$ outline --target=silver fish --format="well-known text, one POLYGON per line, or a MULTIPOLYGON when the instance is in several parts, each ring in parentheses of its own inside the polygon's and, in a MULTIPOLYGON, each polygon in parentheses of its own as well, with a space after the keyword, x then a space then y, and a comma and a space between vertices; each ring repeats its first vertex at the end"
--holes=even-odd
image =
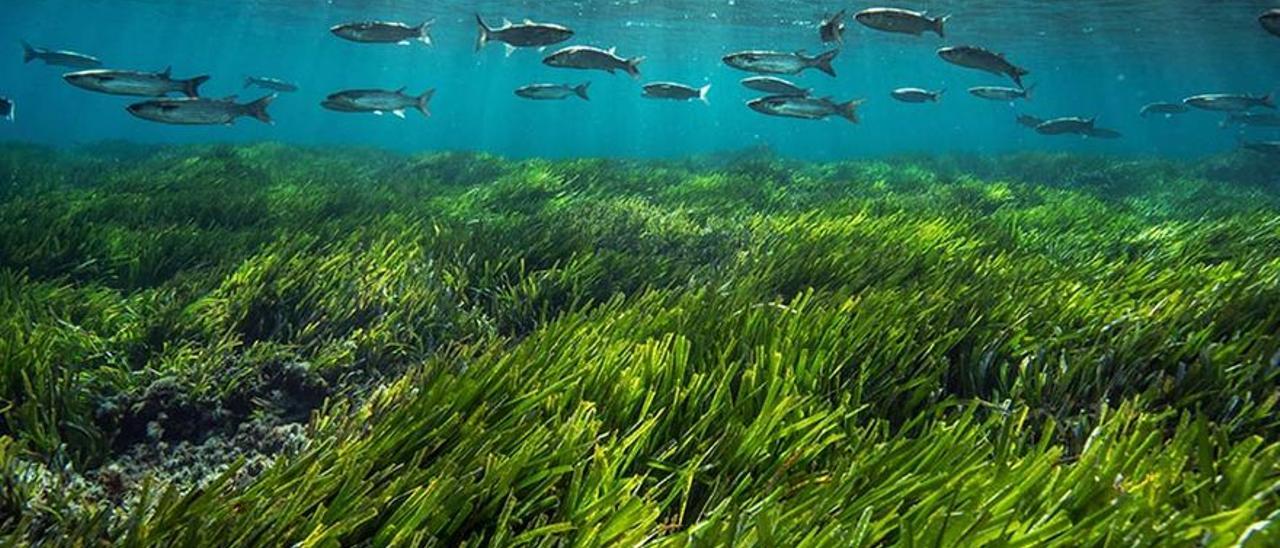
POLYGON ((249 103, 241 104, 236 103, 237 97, 233 96, 222 99, 197 98, 161 99, 150 100, 130 105, 125 109, 131 114, 142 119, 162 123, 178 125, 232 125, 237 118, 244 116, 252 117, 264 123, 274 124, 266 109, 277 96, 273 94, 249 103))
POLYGON ((1037 132, 1046 135, 1055 135, 1072 134, 1087 135, 1094 131, 1096 118, 1091 118, 1087 119, 1075 117, 1064 117, 1045 121, 1034 128, 1037 132))
POLYGON ((701 101, 705 104, 709 104, 708 94, 712 86, 708 84, 699 88, 695 88, 682 84, 671 82, 657 82, 644 85, 642 95, 643 97, 655 99, 665 99, 686 101, 696 99, 701 101))
POLYGON ((895 99, 902 102, 912 103, 938 102, 945 90, 933 91, 917 88, 900 88, 891 92, 891 96, 895 99))
POLYGON ((625 59, 616 55, 616 48, 611 48, 607 50, 586 46, 572 46, 560 50, 543 59, 543 63, 551 67, 591 70, 601 70, 615 75, 617 70, 625 72, 635 78, 639 77, 638 65, 644 61, 644 57, 625 59))
POLYGON ((573 86, 561 84, 532 84, 516 89, 515 94, 520 97, 536 100, 563 100, 573 95, 589 101, 588 90, 591 82, 586 82, 577 86, 573 86))
POLYGON ((1167 117, 1176 114, 1188 112, 1189 108, 1185 105, 1180 103, 1160 102, 1144 105, 1140 111, 1140 116, 1147 117, 1151 114, 1162 114, 1167 117))
POLYGON ((414 40, 430 47, 433 43, 430 34, 433 19, 416 26, 412 26, 399 22, 390 22, 374 21, 345 23, 333 26, 330 30, 334 35, 350 41, 364 43, 389 43, 401 45, 410 45, 414 40))
POLYGON ((1229 112, 1241 112, 1256 107, 1262 107, 1276 109, 1274 93, 1264 96, 1257 96, 1233 94, 1206 94, 1187 98, 1182 102, 1189 106, 1205 110, 1229 112))
POLYGON ((324 108, 340 112, 361 113, 372 113, 380 115, 390 113, 403 119, 408 108, 413 108, 422 113, 424 117, 430 117, 429 102, 435 93, 435 89, 430 89, 418 96, 412 96, 404 93, 406 87, 394 91, 370 89, 366 90, 347 90, 331 94, 321 103, 324 108))
POLYGON ((1021 114, 1016 117, 1017 124, 1033 129, 1044 123, 1046 120, 1030 115, 1021 114))
POLYGON ((254 87, 255 86, 264 89, 280 92, 295 92, 299 89, 297 85, 283 80, 273 78, 246 76, 244 83, 244 88, 254 87))
POLYGON ((968 90, 970 94, 980 98, 997 101, 1013 101, 1019 99, 1031 100, 1031 91, 1036 87, 1033 85, 1024 89, 1003 87, 987 86, 983 86, 973 87, 968 90))
POLYGON ((0 97, 0 119, 12 122, 15 120, 16 106, 13 100, 5 97, 0 97))
POLYGON ((806 96, 811 94, 812 89, 802 88, 795 84, 786 80, 777 77, 759 76, 757 77, 750 77, 742 80, 741 83, 746 88, 774 95, 789 95, 806 96))
POLYGON ((743 71, 767 74, 781 74, 796 75, 809 68, 814 68, 834 77, 836 73, 831 63, 838 54, 840 50, 832 50, 811 58, 803 52, 790 53, 771 51, 748 51, 733 53, 725 56, 722 61, 732 67, 743 71))
POLYGON ((517 48, 526 47, 545 47, 563 42, 574 35, 574 31, 566 27, 552 24, 536 23, 527 19, 519 24, 514 24, 507 20, 503 19, 503 26, 496 28, 488 26, 480 15, 475 15, 478 26, 478 35, 475 48, 478 52, 490 42, 502 42, 505 47, 506 55, 510 56, 517 48))
POLYGON ((865 101, 861 100, 853 100, 839 104, 828 98, 814 98, 789 95, 787 96, 772 96, 760 98, 748 102, 748 107, 762 114, 774 116, 816 120, 826 119, 831 116, 840 116, 855 124, 860 120, 856 109, 865 101))
POLYGON ((1234 113, 1220 123, 1220 127, 1226 128, 1232 126, 1261 127, 1280 127, 1280 115, 1269 113, 1246 113, 1234 113))
POLYGON ((1280 37, 1280 9, 1273 9, 1266 12, 1259 17, 1259 21, 1265 30, 1276 36, 1280 37))
POLYGON ((210 79, 207 74, 184 80, 176 80, 171 77, 171 67, 159 73, 98 69, 70 73, 63 75, 64 80, 73 86, 92 91, 115 95, 154 97, 162 97, 170 93, 181 93, 189 97, 199 97, 199 87, 210 79))
POLYGON ((929 17, 926 13, 893 8, 871 8, 855 14, 854 19, 866 26, 875 30, 919 36, 928 31, 934 32, 940 37, 945 37, 944 25, 949 20, 950 15, 934 18, 929 17))
POLYGON ((824 43, 833 43, 843 44, 844 40, 843 35, 846 29, 845 20, 846 10, 842 10, 833 15, 826 18, 820 23, 819 30, 820 39, 824 43))
POLYGON ((980 70, 999 75, 1008 75, 1019 87, 1023 87, 1022 77, 1029 74, 1028 70, 1019 67, 1006 60, 1003 55, 976 46, 957 46, 953 47, 943 47, 937 51, 938 55, 947 62, 963 67, 980 70))
POLYGON ((90 69, 102 67, 102 62, 97 58, 84 54, 71 51, 46 49, 35 47, 25 41, 22 41, 24 63, 29 63, 38 59, 44 61, 46 65, 59 66, 82 69, 90 69))

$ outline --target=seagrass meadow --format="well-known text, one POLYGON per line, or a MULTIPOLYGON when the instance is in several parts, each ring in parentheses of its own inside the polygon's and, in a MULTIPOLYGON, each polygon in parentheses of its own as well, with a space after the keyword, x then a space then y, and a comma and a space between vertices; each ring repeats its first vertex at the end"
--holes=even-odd
POLYGON ((483 154, 419 154, 262 144, 143 147, 119 142, 56 150, 13 143, 0 146, 0 544, 159 546, 1121 546, 1280 546, 1280 186, 1272 160, 1243 151, 1190 163, 1075 155, 940 156, 803 164, 756 150, 678 160, 510 160, 483 154))

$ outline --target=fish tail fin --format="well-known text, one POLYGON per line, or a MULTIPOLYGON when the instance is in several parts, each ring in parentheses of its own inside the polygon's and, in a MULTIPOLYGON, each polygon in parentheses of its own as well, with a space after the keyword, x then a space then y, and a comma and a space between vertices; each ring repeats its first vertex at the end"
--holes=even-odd
POLYGON ((481 51, 487 44, 491 40, 492 28, 487 25, 478 13, 474 15, 478 26, 478 33, 475 45, 475 51, 481 51))
POLYGON ((836 49, 821 54, 812 60, 812 66, 829 75, 835 77, 836 75, 832 62, 840 52, 836 49))
POLYGON ((934 93, 932 98, 933 102, 940 102, 941 97, 948 91, 947 88, 943 88, 938 91, 934 93))
POLYGON ((182 92, 188 97, 199 97, 199 87, 211 79, 211 77, 207 75, 201 75, 182 82, 183 86, 182 92))
POLYGON ((865 102, 865 100, 859 99, 841 103, 836 105, 837 114, 855 124, 860 122, 860 118, 857 112, 858 107, 865 102))
POLYGON ((245 89, 249 88, 253 84, 253 80, 252 77, 246 76, 244 78, 244 84, 243 88, 245 89))
POLYGON ((932 30, 941 38, 945 38, 945 25, 952 16, 949 14, 934 19, 932 20, 933 28, 932 30))
POLYGON ((1274 91, 1261 98, 1261 105, 1267 108, 1276 109, 1277 107, 1276 102, 1276 93, 1274 91))
POLYGON ((591 82, 587 81, 573 88, 574 93, 585 101, 591 101, 588 93, 591 82))
POLYGON ((709 83, 699 88, 699 95, 698 99, 705 104, 710 105, 708 95, 713 85, 709 83))
POLYGON ((429 108, 429 103, 436 91, 433 87, 427 90, 422 94, 416 98, 415 108, 424 115, 424 117, 430 117, 431 115, 429 108))
POLYGON ((29 63, 38 58, 38 54, 33 46, 24 40, 20 41, 24 51, 23 54, 24 64, 29 63))
POLYGON ((1010 75, 1015 84, 1022 88, 1024 87, 1022 77, 1030 74, 1030 71, 1019 67, 1014 67, 1010 75))
POLYGON ((626 61, 624 70, 635 79, 640 78, 639 65, 647 58, 641 56, 626 61))
POLYGON ((244 110, 245 114, 267 124, 274 125, 274 121, 267 111, 267 107, 279 96, 276 94, 272 94, 263 97, 244 106, 244 110))
POLYGON ((1028 101, 1032 100, 1033 93, 1036 88, 1038 84, 1032 84, 1024 88, 1024 99, 1028 101))
POLYGON ((16 103, 10 101, 9 106, 9 112, 2 118, 7 121, 12 122, 16 120, 16 103))
POLYGON ((423 23, 417 27, 419 33, 418 40, 426 46, 433 46, 433 41, 430 34, 432 25, 436 22, 434 18, 423 23))

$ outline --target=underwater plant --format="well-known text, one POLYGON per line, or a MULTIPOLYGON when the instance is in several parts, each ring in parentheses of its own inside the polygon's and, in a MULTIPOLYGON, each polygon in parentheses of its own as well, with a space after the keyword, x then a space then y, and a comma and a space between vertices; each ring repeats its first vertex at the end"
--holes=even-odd
POLYGON ((310 149, 275 144, 148 147, 115 143, 68 151, 0 145, 0 166, 14 182, 0 194, 0 542, 144 545, 883 545, 1185 544, 1263 546, 1280 543, 1280 419, 1280 191, 1247 158, 1231 155, 1196 166, 1169 161, 1026 153, 1002 157, 916 157, 809 164, 753 153, 671 161, 509 160, 482 154, 399 155, 375 150, 310 149))

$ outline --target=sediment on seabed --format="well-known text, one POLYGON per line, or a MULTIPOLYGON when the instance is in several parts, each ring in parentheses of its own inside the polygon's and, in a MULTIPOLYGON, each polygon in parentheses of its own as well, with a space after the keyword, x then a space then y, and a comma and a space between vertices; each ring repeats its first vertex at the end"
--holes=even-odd
POLYGON ((45 541, 141 545, 369 544, 794 545, 1169 544, 1280 545, 1276 403, 1280 378, 1280 190, 1272 159, 1243 152, 1190 163, 1056 154, 914 157, 815 164, 783 159, 762 150, 678 160, 509 160, 481 154, 400 154, 276 145, 153 147, 108 143, 72 151, 0 144, 0 409, 0 530, 5 545, 45 541))

